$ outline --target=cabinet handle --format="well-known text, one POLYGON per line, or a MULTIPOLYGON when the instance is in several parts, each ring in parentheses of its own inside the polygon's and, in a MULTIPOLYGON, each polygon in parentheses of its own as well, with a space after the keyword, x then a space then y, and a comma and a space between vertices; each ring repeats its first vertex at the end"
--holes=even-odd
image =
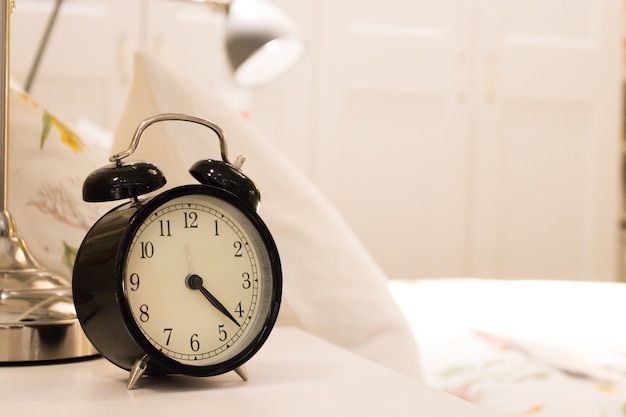
POLYGON ((485 70, 485 97, 486 101, 490 102, 494 101, 496 96, 498 84, 498 60, 496 54, 488 54, 485 58, 484 64, 485 70))
POLYGON ((462 103, 466 102, 469 94, 470 86, 470 63, 468 58, 465 53, 459 53, 457 56, 457 63, 456 67, 457 71, 457 95, 458 101, 462 103))

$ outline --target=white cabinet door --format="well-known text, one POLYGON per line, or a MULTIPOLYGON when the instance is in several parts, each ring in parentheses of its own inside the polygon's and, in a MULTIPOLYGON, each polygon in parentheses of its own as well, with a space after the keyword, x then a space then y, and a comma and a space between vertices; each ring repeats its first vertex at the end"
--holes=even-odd
POLYGON ((460 0, 388 0, 382 5, 378 2, 340 1, 327 0, 321 2, 318 112, 315 163, 315 175, 324 191, 328 194, 387 273, 393 277, 415 277, 464 274, 467 270, 466 256, 469 191, 468 172, 468 118, 467 103, 470 85, 470 45, 468 19, 472 12, 469 1, 460 0))
POLYGON ((472 154, 475 173, 471 250, 473 275, 509 278, 546 278, 611 280, 616 278, 619 209, 620 115, 621 71, 620 22, 621 0, 482 0, 477 29, 478 49, 475 112, 478 116, 472 154))
POLYGON ((411 278, 456 275, 507 278, 616 279, 619 199, 619 122, 621 11, 621 0, 449 0, 391 0, 384 3, 327 0, 319 3, 319 90, 316 132, 315 177, 390 276, 411 278))

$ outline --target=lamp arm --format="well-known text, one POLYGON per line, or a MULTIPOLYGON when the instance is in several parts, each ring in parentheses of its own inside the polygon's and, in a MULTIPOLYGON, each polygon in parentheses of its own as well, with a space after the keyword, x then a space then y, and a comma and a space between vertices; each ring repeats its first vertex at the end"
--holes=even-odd
POLYGON ((49 18, 43 34, 40 41, 35 57, 32 63, 23 89, 28 93, 30 93, 31 89, 39 68, 41 60, 46 49, 52 31, 56 23, 60 7, 64 0, 56 0, 55 3, 54 8, 49 18))

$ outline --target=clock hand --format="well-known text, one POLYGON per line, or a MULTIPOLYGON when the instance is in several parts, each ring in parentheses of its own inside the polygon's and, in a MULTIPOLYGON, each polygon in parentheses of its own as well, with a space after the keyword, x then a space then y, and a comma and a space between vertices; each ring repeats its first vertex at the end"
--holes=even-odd
POLYGON ((227 317, 232 321, 239 327, 241 326, 237 321, 230 313, 223 304, 212 295, 203 285, 203 279, 199 275, 195 274, 191 274, 187 276, 186 281, 187 286, 191 289, 196 289, 200 291, 215 308, 227 317))

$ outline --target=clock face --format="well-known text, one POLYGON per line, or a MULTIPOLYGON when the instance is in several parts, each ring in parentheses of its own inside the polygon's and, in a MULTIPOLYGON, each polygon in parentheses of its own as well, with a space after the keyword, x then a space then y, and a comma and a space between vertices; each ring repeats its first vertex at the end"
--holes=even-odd
POLYGON ((187 367, 212 367, 254 353, 258 348, 268 322, 275 320, 276 285, 272 277, 271 256, 259 228, 250 218, 232 204, 220 198, 204 194, 188 194, 169 199, 150 209, 148 215, 143 216, 130 241, 123 278, 123 292, 132 321, 152 352, 147 353, 187 367))

